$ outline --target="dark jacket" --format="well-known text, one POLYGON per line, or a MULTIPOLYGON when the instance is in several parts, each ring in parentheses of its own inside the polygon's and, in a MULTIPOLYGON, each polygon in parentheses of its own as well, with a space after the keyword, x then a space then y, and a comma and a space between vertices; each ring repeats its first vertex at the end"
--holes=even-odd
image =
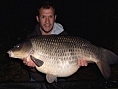
MULTIPOLYGON (((39 31, 40 27, 38 23, 35 27, 35 29, 31 34, 30 33, 28 37, 39 35, 42 35, 40 29, 39 31)), ((65 31, 62 31, 62 32, 57 35, 67 35, 69 34, 65 31)), ((51 35, 52 35, 52 34, 51 33, 51 35)), ((55 35, 55 34, 54 33, 54 35, 55 35)))
MULTIPOLYGON (((34 68, 30 68, 30 77, 37 81, 45 81, 46 80, 45 76, 46 78, 46 75, 38 71, 34 68)), ((28 37, 40 35, 42 35, 39 29, 40 29, 39 25, 38 23, 35 27, 35 29, 28 37)), ((62 31, 62 32, 57 35, 68 35, 66 31, 62 31)), ((54 35, 55 35, 55 34, 54 33, 54 35)))

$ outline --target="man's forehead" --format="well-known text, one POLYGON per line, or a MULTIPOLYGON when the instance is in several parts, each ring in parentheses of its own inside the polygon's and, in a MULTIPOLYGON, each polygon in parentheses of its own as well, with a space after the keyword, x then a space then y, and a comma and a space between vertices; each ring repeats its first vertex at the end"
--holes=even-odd
POLYGON ((49 9, 45 8, 41 8, 39 11, 40 14, 54 14, 54 9, 52 8, 47 8, 49 9))

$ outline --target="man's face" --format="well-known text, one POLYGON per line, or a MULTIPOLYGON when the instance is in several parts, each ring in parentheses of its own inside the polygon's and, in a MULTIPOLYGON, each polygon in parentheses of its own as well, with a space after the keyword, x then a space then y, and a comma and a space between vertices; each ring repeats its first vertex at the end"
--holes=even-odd
POLYGON ((55 16, 53 8, 46 9, 42 8, 39 10, 40 15, 39 13, 39 18, 37 15, 36 18, 39 23, 42 30, 47 33, 51 32, 51 31, 53 28, 54 22, 56 18, 56 14, 55 16))

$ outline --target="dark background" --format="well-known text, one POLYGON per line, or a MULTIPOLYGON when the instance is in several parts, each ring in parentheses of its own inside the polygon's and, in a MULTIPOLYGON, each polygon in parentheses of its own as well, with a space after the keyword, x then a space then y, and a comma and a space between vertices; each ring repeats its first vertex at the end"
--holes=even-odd
MULTIPOLYGON (((64 1, 58 0, 51 0, 51 2, 55 5, 57 12, 57 22, 61 23, 64 27, 67 32, 71 34, 69 35, 76 35, 86 39, 92 42, 101 46, 104 46, 108 40, 114 40, 114 37, 115 39, 117 35, 118 15, 118 11, 117 0, 108 0, 110 1, 102 0, 78 0, 70 1, 62 0, 64 1)), ((1 11, 0 18, 1 24, 0 28, 1 30, 0 32, 2 33, 1 37, 5 36, 6 38, 6 34, 8 36, 12 35, 11 39, 16 40, 17 38, 21 39, 23 37, 25 38, 27 35, 33 31, 36 24, 37 23, 35 18, 37 9, 39 5, 42 1, 50 1, 48 0, 13 0, 9 1, 3 0, 5 1, 0 1, 1 3, 0 7, 1 11)))
MULTIPOLYGON (((117 37, 118 39, 117 33, 118 35, 118 5, 117 0, 69 0, 71 1, 65 0, 51 0, 51 2, 55 5, 57 12, 57 22, 61 23, 66 31, 71 35, 75 35, 83 38, 88 40, 94 44, 98 46, 101 46, 110 50, 118 54, 118 48, 117 46, 118 42, 117 37)), ((19 78, 23 76, 25 81, 27 77, 23 75, 27 74, 26 75, 28 74, 26 66, 22 65, 22 62, 20 61, 17 62, 13 59, 10 60, 7 54, 6 55, 7 50, 14 46, 16 44, 24 40, 27 36, 27 35, 33 31, 35 26, 37 23, 35 18, 36 14, 36 12, 40 3, 50 0, 1 0, 0 3, 0 57, 1 62, 0 66, 1 71, 0 75, 1 77, 0 81, 13 81, 17 80, 24 81, 19 78), (20 69, 21 65, 26 68, 20 69), (17 78, 18 76, 19 80, 17 78), (22 71, 22 76, 21 74, 22 71), (14 76, 15 78, 12 77, 14 76)), ((114 76, 118 76, 118 72, 116 70, 114 76)))

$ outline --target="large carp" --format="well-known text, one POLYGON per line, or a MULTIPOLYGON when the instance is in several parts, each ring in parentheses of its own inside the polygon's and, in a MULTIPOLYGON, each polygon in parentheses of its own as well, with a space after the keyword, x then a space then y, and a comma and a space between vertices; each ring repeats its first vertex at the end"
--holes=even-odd
POLYGON ((118 56, 112 52, 106 49, 99 47, 96 46, 90 43, 90 42, 78 37, 68 36, 37 36, 29 38, 27 40, 15 46, 6 53, 8 53, 10 57, 17 58, 21 59, 26 58, 29 60, 30 57, 36 64, 36 69, 41 72, 46 74, 46 78, 49 83, 51 83, 55 80, 56 82, 57 77, 66 77, 71 75, 75 73, 80 67, 78 63, 79 58, 80 59, 83 59, 87 61, 89 63, 96 63, 104 77, 107 79, 110 77, 111 70, 110 69, 110 64, 113 64, 117 62, 118 60, 118 56))

